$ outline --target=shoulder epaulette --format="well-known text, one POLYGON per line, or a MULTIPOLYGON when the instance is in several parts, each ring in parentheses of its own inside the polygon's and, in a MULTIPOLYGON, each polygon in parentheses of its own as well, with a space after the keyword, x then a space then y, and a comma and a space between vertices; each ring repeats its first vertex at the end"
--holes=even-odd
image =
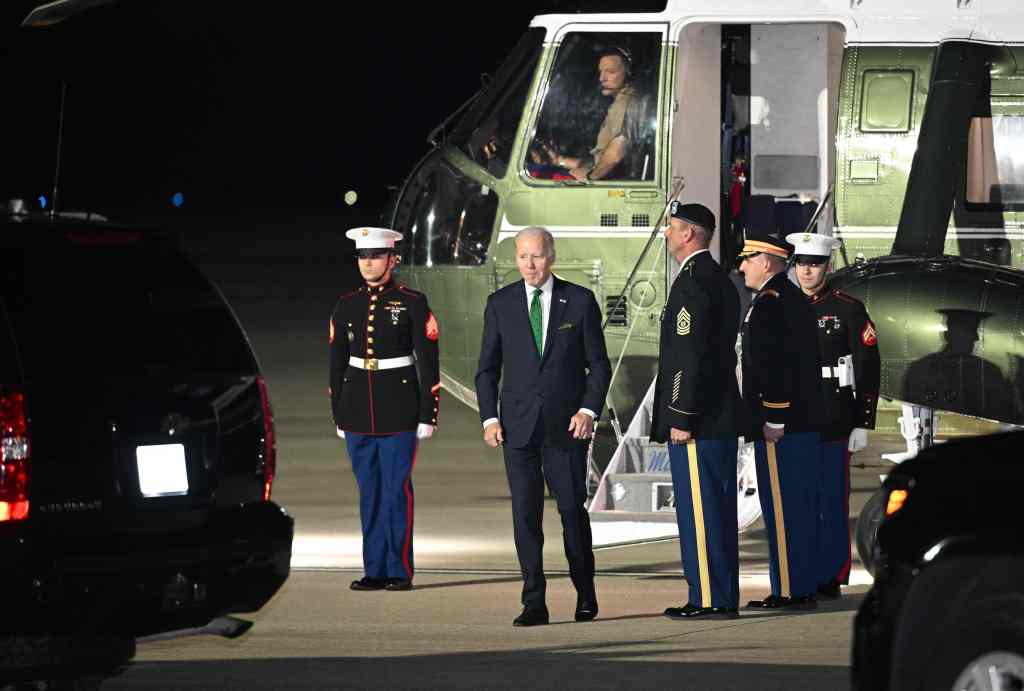
POLYGON ((348 298, 360 292, 360 289, 357 289, 341 295, 338 299, 339 302, 348 298))
POLYGON ((834 289, 833 294, 835 297, 848 303, 855 304, 859 304, 860 301, 848 294, 847 294, 839 289, 834 289))
POLYGON ((419 291, 414 290, 409 288, 402 284, 398 284, 397 287, 398 291, 404 294, 419 298, 424 298, 425 294, 419 291))

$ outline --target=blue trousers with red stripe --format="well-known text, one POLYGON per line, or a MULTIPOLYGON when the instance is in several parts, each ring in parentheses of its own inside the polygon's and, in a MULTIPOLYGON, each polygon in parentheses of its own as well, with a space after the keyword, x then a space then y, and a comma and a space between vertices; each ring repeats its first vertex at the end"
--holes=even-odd
POLYGON ((769 545, 771 590, 774 595, 786 597, 816 596, 820 568, 817 560, 818 502, 818 465, 820 461, 820 439, 818 433, 786 433, 777 443, 771 444, 762 439, 755 442, 755 463, 757 474, 759 497, 769 545))
POLYGON ((414 571, 413 560, 413 529, 414 497, 411 476, 415 462, 417 439, 414 431, 378 436, 345 432, 346 445, 360 492, 360 511, 362 528, 364 572, 367 577, 412 579, 414 571))
POLYGON ((726 440, 698 440, 683 444, 669 444, 669 450, 683 567, 689 586, 689 603, 699 607, 737 608, 739 603, 739 571, 737 505, 737 438, 726 440))
POLYGON ((818 465, 819 515, 818 554, 820 569, 818 580, 820 585, 834 580, 840 584, 848 584, 851 565, 851 545, 849 527, 849 508, 850 484, 848 438, 837 441, 822 442, 821 447, 821 459, 818 465))

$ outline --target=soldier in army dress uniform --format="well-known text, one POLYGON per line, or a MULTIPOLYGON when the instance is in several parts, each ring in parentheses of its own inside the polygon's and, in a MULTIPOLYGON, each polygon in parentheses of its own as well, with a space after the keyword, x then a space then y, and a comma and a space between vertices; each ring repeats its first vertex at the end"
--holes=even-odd
POLYGON ((365 285, 339 298, 329 324, 330 360, 330 397, 333 417, 339 436, 344 438, 360 492, 360 510, 363 538, 364 577, 351 583, 352 590, 411 590, 413 575, 413 488, 411 478, 419 439, 431 437, 437 424, 439 396, 439 328, 424 294, 394 282, 392 275, 398 260, 393 247, 403 234, 385 228, 356 228, 345 234, 356 243, 358 265, 365 285))
POLYGON ((715 224, 714 214, 703 205, 672 203, 666 237, 667 249, 682 265, 672 286, 662 318, 658 376, 654 397, 651 440, 668 443, 683 566, 689 586, 688 600, 683 606, 666 608, 665 616, 673 619, 736 618, 739 599, 739 573, 736 458, 742 406, 735 376, 739 301, 738 291, 708 250, 715 224))
POLYGON ((822 397, 821 371, 817 349, 816 321, 810 305, 786 274, 790 246, 776 237, 748 238, 739 256, 746 286, 756 292, 742 324, 742 389, 746 418, 744 438, 754 443, 759 496, 769 544, 771 593, 768 597, 747 603, 750 608, 817 607, 817 466, 819 462, 822 397))
POLYGON ((831 237, 807 233, 793 233, 785 238, 793 245, 797 279, 816 315, 819 352, 821 361, 826 420, 822 435, 821 458, 819 465, 819 512, 818 559, 820 567, 818 595, 831 598, 840 597, 840 586, 848 583, 851 564, 849 521, 850 478, 849 465, 851 455, 867 445, 867 430, 874 428, 880 382, 880 358, 875 327, 862 303, 848 294, 828 286, 827 278, 831 253, 840 243, 831 237))

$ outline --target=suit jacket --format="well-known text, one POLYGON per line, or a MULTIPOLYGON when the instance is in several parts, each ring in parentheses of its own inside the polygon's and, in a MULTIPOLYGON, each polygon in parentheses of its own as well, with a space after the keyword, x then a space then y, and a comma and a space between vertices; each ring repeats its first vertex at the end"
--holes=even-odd
POLYGON ((673 284, 662 316, 657 383, 655 389, 650 439, 663 443, 669 440, 671 427, 692 432, 696 439, 730 439, 741 435, 742 407, 736 377, 736 361, 735 346, 738 329, 739 296, 736 288, 709 252, 702 252, 687 260, 673 284))
POLYGON ((587 408, 600 415, 611 379, 611 369, 601 325, 601 313, 594 295, 590 290, 555 277, 543 355, 537 353, 530 323, 524 282, 520 280, 489 295, 485 308, 483 337, 475 383, 481 421, 498 417, 503 427, 506 443, 515 448, 528 446, 539 419, 543 421, 546 443, 566 447, 574 441, 568 431, 570 418, 581 408, 587 408))
POLYGON ((801 290, 790 281, 784 272, 772 277, 753 299, 742 324, 742 376, 744 407, 747 414, 744 437, 750 441, 763 440, 763 425, 767 422, 785 425, 785 432, 821 432, 824 424, 824 403, 821 379, 821 365, 818 350, 817 321, 811 306, 801 290))

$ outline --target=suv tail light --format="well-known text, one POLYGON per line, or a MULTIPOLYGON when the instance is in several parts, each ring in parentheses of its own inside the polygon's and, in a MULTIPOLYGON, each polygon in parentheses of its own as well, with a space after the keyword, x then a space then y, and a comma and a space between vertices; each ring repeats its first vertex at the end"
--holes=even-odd
POLYGON ((30 447, 27 420, 25 415, 24 396, 19 390, 3 389, 0 393, 0 522, 17 521, 27 519, 29 511, 28 489, 30 472, 30 447))
POLYGON ((261 400, 264 432, 263 443, 264 449, 262 461, 262 466, 264 474, 264 487, 263 498, 265 502, 270 500, 273 481, 276 468, 276 441, 272 414, 267 387, 264 378, 260 376, 256 378, 261 400))

